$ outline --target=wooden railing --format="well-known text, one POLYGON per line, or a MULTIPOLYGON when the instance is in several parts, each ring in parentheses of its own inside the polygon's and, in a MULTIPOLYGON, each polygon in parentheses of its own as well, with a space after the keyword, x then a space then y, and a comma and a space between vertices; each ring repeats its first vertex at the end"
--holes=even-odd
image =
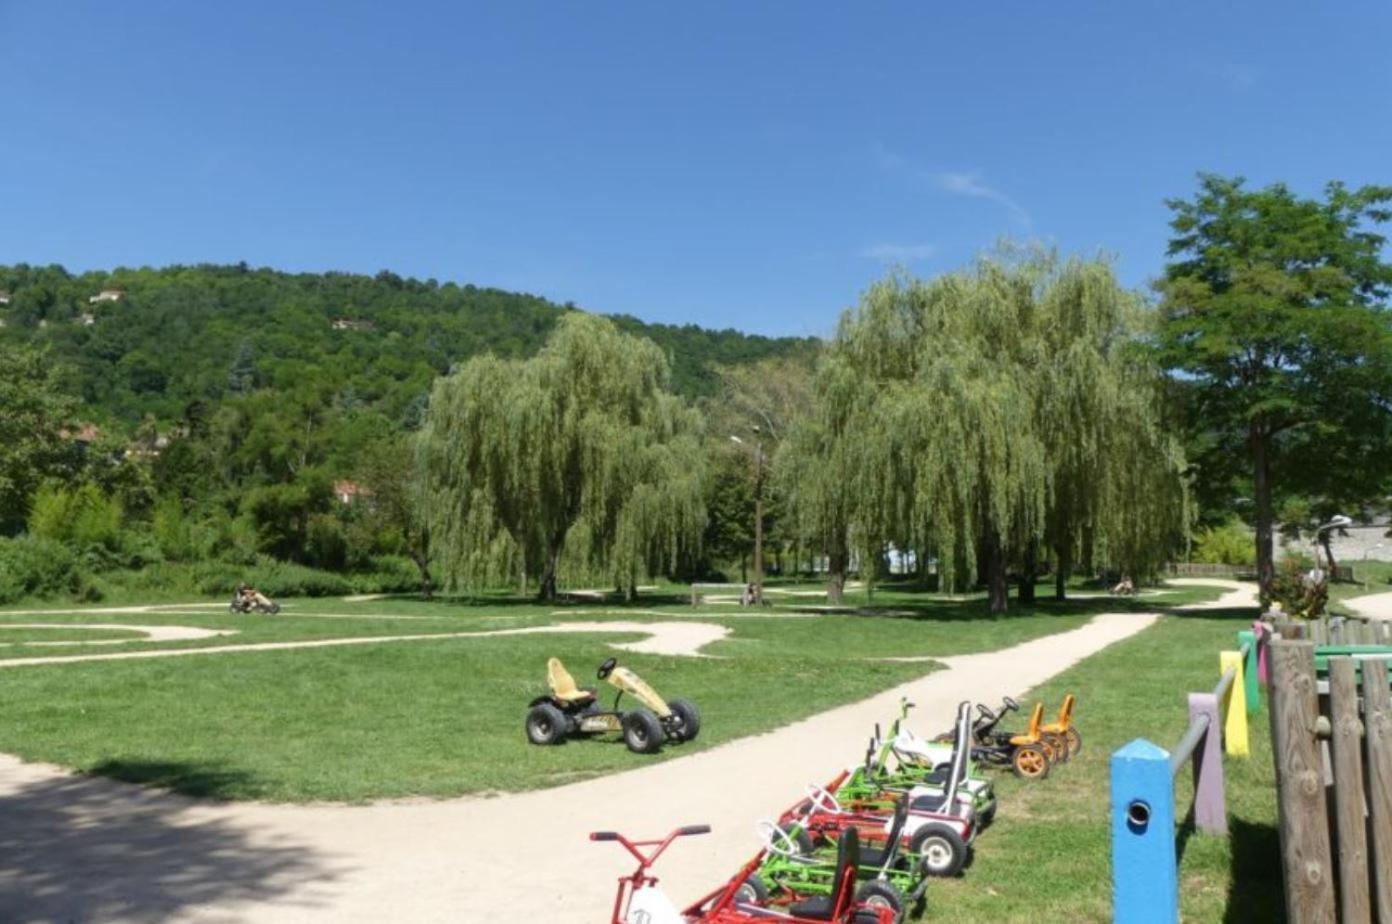
POLYGON ((1269 657, 1272 737, 1279 799, 1280 836, 1288 921, 1292 924, 1341 921, 1350 923, 1392 920, 1392 706, 1387 665, 1392 658, 1392 645, 1347 644, 1349 634, 1361 642, 1369 632, 1386 639, 1385 626, 1371 628, 1353 623, 1331 626, 1330 621, 1303 623, 1277 620, 1269 657), (1344 645, 1319 645, 1314 637, 1346 635, 1344 645))

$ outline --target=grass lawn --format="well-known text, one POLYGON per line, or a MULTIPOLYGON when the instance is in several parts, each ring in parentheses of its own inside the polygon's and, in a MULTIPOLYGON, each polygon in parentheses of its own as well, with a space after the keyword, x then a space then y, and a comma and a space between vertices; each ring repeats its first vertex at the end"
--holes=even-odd
POLYGON ((1138 601, 1080 600, 990 618, 978 597, 952 600, 899 587, 877 592, 856 614, 782 619, 797 603, 748 616, 727 605, 693 608, 661 595, 630 608, 609 604, 548 607, 499 598, 468 605, 455 602, 294 600, 279 617, 231 616, 221 607, 144 613, 0 614, 0 623, 43 622, 72 627, 64 641, 85 641, 84 623, 162 624, 238 629, 235 636, 185 642, 56 647, 16 644, 0 647, 0 659, 346 637, 483 631, 577 620, 650 621, 694 616, 731 627, 734 635, 709 647, 710 659, 616 653, 604 643, 636 636, 598 634, 450 639, 313 649, 0 668, 5 705, 0 751, 133 781, 156 783, 195 795, 280 801, 361 800, 519 790, 560 784, 651 762, 608 740, 580 741, 545 750, 528 745, 521 729, 527 701, 543 690, 546 657, 560 654, 581 683, 589 683, 595 664, 614 653, 666 695, 692 697, 705 713, 702 736, 689 746, 665 749, 659 760, 769 729, 922 675, 934 666, 874 660, 894 656, 933 657, 993 649, 1080 626, 1093 611, 1138 609, 1214 595, 1202 589, 1138 601))
MULTIPOLYGON (((1253 611, 1217 611, 1167 618, 1133 638, 1113 645, 1032 692, 1025 705, 1041 698, 1053 710, 1067 691, 1078 697, 1076 721, 1084 737, 1084 752, 1042 782, 1028 784, 1007 775, 998 777, 999 813, 995 824, 977 841, 975 861, 963 878, 932 883, 928 916, 965 921, 1107 921, 1111 919, 1110 836, 1108 815, 1110 754, 1135 737, 1144 737, 1168 749, 1177 743, 1187 724, 1186 693, 1210 690, 1218 680, 1218 651, 1237 648, 1235 633, 1251 623, 1253 611)), ((1230 838, 1185 833, 1181 869, 1182 915, 1187 922, 1276 922, 1284 918, 1276 813, 1276 793, 1266 709, 1251 718, 1251 758, 1224 760, 1230 838)), ((1189 773, 1180 772, 1177 800, 1181 812, 1193 802, 1189 773)))

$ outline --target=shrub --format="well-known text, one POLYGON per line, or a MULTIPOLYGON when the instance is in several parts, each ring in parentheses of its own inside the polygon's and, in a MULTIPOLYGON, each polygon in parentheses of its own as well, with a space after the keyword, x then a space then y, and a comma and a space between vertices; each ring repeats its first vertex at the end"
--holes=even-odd
POLYGON ((78 566, 76 557, 70 549, 58 542, 37 538, 0 540, 0 603, 8 603, 29 597, 49 597, 63 595, 90 597, 92 592, 78 566))
POLYGON ((1313 584, 1306 576, 1312 565, 1311 560, 1296 556, 1289 556, 1280 560, 1276 568, 1271 588, 1269 602, 1277 603, 1285 613, 1298 618, 1316 618, 1324 612, 1328 599, 1327 579, 1313 584))
POLYGON ((123 514, 119 500, 105 496, 95 484, 87 483, 71 490, 50 482, 39 489, 33 499, 28 525, 30 534, 36 537, 61 542, 76 547, 97 546, 112 550, 119 549, 123 514))
POLYGON ((1239 520, 1233 519, 1216 526, 1201 528, 1195 537, 1192 558, 1194 562, 1203 563, 1248 566, 1255 564, 1255 546, 1253 532, 1239 520))

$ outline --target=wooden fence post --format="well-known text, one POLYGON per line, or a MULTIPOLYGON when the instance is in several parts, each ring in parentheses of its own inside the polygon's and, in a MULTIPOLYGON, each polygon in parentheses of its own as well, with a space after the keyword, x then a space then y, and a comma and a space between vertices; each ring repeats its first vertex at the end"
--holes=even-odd
POLYGON ((1344 924, 1366 924, 1371 921, 1368 858, 1364 808, 1362 725, 1359 720, 1356 672, 1354 659, 1342 657, 1329 660, 1330 713, 1335 784, 1334 789, 1339 867, 1340 921, 1344 924))
POLYGON ((1243 677, 1245 681, 1245 693, 1247 713, 1254 716, 1260 709, 1260 680, 1258 674, 1258 653, 1257 630, 1245 630, 1238 632, 1239 651, 1244 643, 1248 646, 1247 654, 1243 668, 1243 677))
POLYGON ((1188 695, 1189 717, 1191 723, 1200 715, 1208 716, 1209 724, 1192 759, 1195 796, 1194 805, 1196 828, 1206 834, 1227 835, 1221 723, 1218 699, 1211 693, 1192 693, 1188 695))
POLYGON ((1220 712, 1224 719, 1223 730, 1223 742, 1227 756, 1246 757, 1250 755, 1248 733, 1248 711, 1246 701, 1246 684, 1244 676, 1244 661, 1239 651, 1225 651, 1220 653, 1220 677, 1230 669, 1234 670, 1234 678, 1225 695, 1226 702, 1220 704, 1220 712))
POLYGON ((1278 786, 1279 824, 1288 924, 1335 924, 1334 886, 1321 759, 1316 734, 1318 699, 1314 665, 1314 643, 1281 639, 1271 645, 1272 678, 1270 708, 1274 759, 1278 786))
POLYGON ((1365 659, 1362 663, 1368 779, 1369 807, 1372 832, 1372 855, 1379 920, 1384 924, 1392 924, 1392 706, 1386 661, 1365 659))
POLYGON ((1176 924, 1179 919, 1174 793, 1168 752, 1148 741, 1137 738, 1114 753, 1111 758, 1111 820, 1114 923, 1119 924, 1176 924))

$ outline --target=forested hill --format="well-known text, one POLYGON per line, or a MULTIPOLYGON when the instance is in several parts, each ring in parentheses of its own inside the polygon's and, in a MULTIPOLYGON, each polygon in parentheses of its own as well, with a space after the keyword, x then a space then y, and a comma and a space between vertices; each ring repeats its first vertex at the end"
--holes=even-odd
MULTIPOLYGON (((209 408, 229 397, 260 391, 318 397, 338 407, 369 406, 388 420, 405 422, 419 410, 433 378, 463 359, 484 351, 515 358, 536 352, 562 313, 571 309, 534 296, 472 286, 405 279, 386 271, 373 276, 338 273, 287 273, 238 265, 128 269, 73 275, 60 268, 21 265, 0 267, 0 339, 48 344, 51 356, 75 372, 72 390, 81 394, 93 419, 123 429, 151 415, 160 422, 183 419, 191 406, 209 408)), ((676 390, 692 398, 711 393, 716 381, 710 367, 814 349, 812 340, 751 336, 734 331, 647 324, 631 317, 617 317, 620 327, 655 340, 670 356, 676 390)))

